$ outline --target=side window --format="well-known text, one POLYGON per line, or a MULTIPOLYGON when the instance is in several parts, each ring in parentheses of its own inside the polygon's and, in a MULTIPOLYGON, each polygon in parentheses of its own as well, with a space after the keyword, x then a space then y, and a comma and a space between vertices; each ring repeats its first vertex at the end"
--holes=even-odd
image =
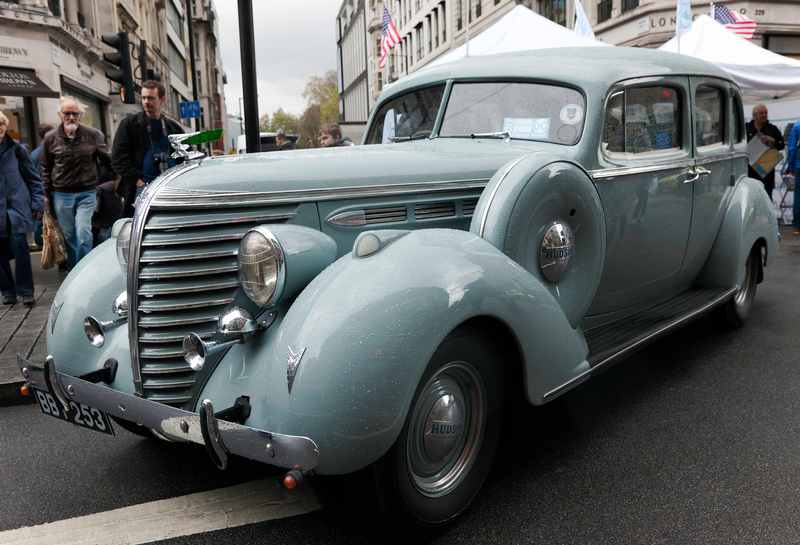
POLYGON ((724 139, 725 123, 725 101, 723 91, 714 87, 704 85, 698 87, 696 91, 694 112, 695 116, 695 143, 698 148, 711 145, 722 143, 724 139))
POLYGON ((733 132, 733 138, 735 142, 742 142, 745 138, 743 118, 743 109, 740 95, 737 92, 732 102, 733 106, 733 110, 732 115, 734 131, 733 132))
POLYGON ((666 152, 679 150, 682 146, 681 137, 681 113, 680 96, 677 90, 669 87, 658 86, 632 88, 616 93, 609 98, 605 114, 603 136, 603 152, 610 157, 638 156, 643 154, 656 155, 666 152))

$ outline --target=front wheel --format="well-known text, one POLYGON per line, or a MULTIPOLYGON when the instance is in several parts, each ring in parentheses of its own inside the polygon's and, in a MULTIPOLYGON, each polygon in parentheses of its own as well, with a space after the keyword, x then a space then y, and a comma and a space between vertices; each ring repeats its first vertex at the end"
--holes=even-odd
POLYGON ((474 330, 464 328, 451 333, 442 343, 433 355, 415 393, 404 425, 396 442, 389 452, 362 473, 367 478, 359 484, 369 486, 375 494, 384 519, 398 532, 414 539, 423 538, 455 519, 469 504, 476 495, 490 469, 499 435, 502 393, 502 363, 494 344, 474 330))
POLYGON ((741 328, 751 312, 755 297, 758 280, 759 262, 761 255, 760 247, 754 246, 749 254, 745 264, 744 278, 741 287, 735 296, 718 309, 717 313, 718 321, 728 328, 735 329, 741 328))

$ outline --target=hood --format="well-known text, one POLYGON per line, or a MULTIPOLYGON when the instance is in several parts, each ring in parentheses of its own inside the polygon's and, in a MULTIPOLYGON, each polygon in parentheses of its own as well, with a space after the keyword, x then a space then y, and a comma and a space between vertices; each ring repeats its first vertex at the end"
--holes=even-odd
POLYGON ((372 186, 394 186, 402 184, 448 181, 488 181, 501 166, 514 158, 531 151, 530 147, 523 147, 495 140, 435 139, 416 142, 405 142, 387 145, 358 146, 226 156, 201 161, 200 166, 180 175, 168 184, 170 192, 194 191, 220 193, 236 192, 257 193, 322 191, 333 189, 372 186))

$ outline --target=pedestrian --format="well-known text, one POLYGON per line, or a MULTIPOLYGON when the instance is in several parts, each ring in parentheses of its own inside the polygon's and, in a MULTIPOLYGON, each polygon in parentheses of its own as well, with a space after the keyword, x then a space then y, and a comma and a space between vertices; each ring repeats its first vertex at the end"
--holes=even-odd
POLYGON ((26 234, 33 231, 35 220, 41 219, 45 206, 45 194, 42 182, 29 158, 27 151, 7 133, 8 118, 0 111, 0 288, 3 305, 14 305, 20 295, 25 306, 35 306, 34 284, 29 247, 26 234), (13 252, 15 261, 15 271, 12 275, 9 257, 9 246, 13 252))
POLYGON ((46 134, 55 127, 51 125, 47 124, 39 124, 36 129, 40 142, 39 146, 35 148, 33 152, 30 155, 30 159, 39 176, 41 176, 42 168, 40 162, 40 158, 43 146, 43 142, 46 134))
POLYGON ((62 123, 46 134, 41 155, 42 177, 49 209, 55 213, 60 224, 66 245, 69 271, 92 249, 91 221, 96 202, 96 190, 98 177, 97 166, 98 161, 111 169, 111 157, 101 132, 91 127, 81 124, 83 108, 75 98, 62 97, 58 113, 62 123))
MULTIPOLYGON (((753 119, 746 123, 746 133, 748 142, 757 134, 761 134, 762 142, 769 147, 779 151, 783 150, 785 145, 783 136, 777 127, 768 121, 768 110, 766 106, 762 104, 758 104, 752 109, 753 119)), ((771 201, 774 187, 774 168, 762 178, 752 166, 748 164, 748 176, 754 179, 762 181, 771 201)))
POLYGON ((143 111, 126 117, 119 125, 114 141, 112 154, 114 170, 122 177, 116 192, 124 198, 123 217, 133 217, 135 199, 143 192, 147 185, 157 178, 165 170, 176 165, 176 161, 171 157, 172 151, 167 137, 171 134, 184 133, 183 129, 175 122, 165 117, 162 111, 166 98, 165 88, 160 81, 148 80, 142 84, 142 101, 143 111))
POLYGON ((120 197, 116 193, 116 180, 112 179, 99 184, 97 188, 97 202, 94 215, 92 219, 93 247, 95 247, 109 238, 111 229, 116 220, 122 217, 122 202, 120 197))
POLYGON ((331 123, 323 126, 319 129, 318 138, 323 148, 324 147, 333 147, 354 146, 355 144, 351 141, 349 137, 343 137, 341 129, 338 123, 331 123))
POLYGON ((279 133, 276 137, 276 144, 278 147, 278 151, 292 150, 296 149, 296 145, 292 141, 288 139, 285 133, 279 133))
POLYGON ((800 157, 798 157, 798 147, 800 144, 800 120, 793 125, 788 141, 787 171, 794 176, 795 182, 795 188, 793 194, 793 215, 792 219, 793 231, 793 235, 800 235, 800 198, 798 198, 798 181, 800 181, 800 157))

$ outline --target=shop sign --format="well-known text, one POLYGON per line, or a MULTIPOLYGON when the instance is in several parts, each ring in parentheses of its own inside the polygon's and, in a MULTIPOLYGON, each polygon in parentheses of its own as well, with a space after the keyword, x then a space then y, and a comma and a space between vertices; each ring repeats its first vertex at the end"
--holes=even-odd
POLYGON ((28 50, 23 48, 12 47, 4 46, 0 45, 0 59, 9 59, 12 57, 18 57, 22 56, 27 57, 28 55, 28 50))

